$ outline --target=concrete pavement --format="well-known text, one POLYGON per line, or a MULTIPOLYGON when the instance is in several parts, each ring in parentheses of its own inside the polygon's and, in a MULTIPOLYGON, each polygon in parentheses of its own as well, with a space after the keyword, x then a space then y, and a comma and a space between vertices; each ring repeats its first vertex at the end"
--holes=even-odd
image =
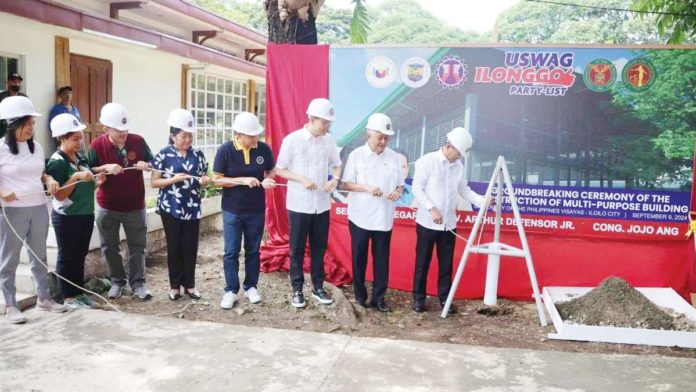
POLYGON ((66 314, 51 314, 32 310, 25 313, 30 322, 16 327, 0 320, 0 391, 342 391, 552 391, 696 391, 696 359, 648 356, 590 354, 493 348, 360 337, 188 321, 173 318, 151 317, 103 311, 81 310, 66 314))

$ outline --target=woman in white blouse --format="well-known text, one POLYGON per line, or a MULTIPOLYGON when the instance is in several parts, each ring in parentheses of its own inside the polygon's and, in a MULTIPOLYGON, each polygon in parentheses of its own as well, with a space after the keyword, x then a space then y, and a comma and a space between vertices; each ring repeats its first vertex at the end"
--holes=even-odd
POLYGON ((42 146, 33 140, 35 122, 34 117, 41 116, 35 110, 30 100, 22 95, 5 98, 0 104, 0 120, 5 121, 7 126, 5 137, 0 140, 0 203, 2 207, 0 218, 0 285, 6 306, 5 313, 8 321, 15 324, 24 323, 26 320, 17 306, 15 280, 23 239, 36 255, 30 253, 29 258, 38 298, 36 308, 43 311, 66 312, 67 306, 52 301, 49 293, 46 264, 46 242, 49 224, 49 217, 44 185, 51 196, 58 190, 59 184, 50 176, 45 173, 44 154, 42 146))

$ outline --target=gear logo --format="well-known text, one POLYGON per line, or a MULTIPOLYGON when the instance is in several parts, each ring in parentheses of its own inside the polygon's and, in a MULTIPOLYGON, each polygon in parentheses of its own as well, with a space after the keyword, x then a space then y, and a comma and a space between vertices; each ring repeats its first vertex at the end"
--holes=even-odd
POLYGON ((456 89, 460 87, 467 80, 468 72, 468 66, 465 61, 458 56, 453 55, 451 56, 446 56, 441 59, 436 66, 437 72, 437 81, 440 86, 449 90, 456 89))

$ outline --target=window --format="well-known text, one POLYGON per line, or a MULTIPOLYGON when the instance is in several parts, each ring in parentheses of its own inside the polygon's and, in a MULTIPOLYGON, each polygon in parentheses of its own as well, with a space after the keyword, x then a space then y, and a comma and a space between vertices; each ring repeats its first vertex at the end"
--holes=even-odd
POLYGON ((7 55, 1 54, 0 57, 0 91, 3 91, 7 89, 7 77, 11 74, 15 73, 19 73, 19 58, 13 57, 7 55))
POLYGON ((204 153, 209 162, 213 161, 217 148, 223 143, 232 139, 232 125, 235 114, 248 110, 248 85, 246 81, 235 80, 208 74, 189 72, 189 100, 191 111, 196 121, 198 130, 194 144, 198 148, 204 153))
POLYGON ((263 84, 256 84, 255 97, 256 106, 256 110, 255 114, 256 114, 262 126, 266 129, 266 86, 263 84))

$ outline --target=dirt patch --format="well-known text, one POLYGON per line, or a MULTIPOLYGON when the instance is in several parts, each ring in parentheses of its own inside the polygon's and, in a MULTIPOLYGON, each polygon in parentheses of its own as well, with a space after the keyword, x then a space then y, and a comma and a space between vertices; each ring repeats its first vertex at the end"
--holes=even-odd
POLYGON ((569 301, 557 304, 556 306, 562 318, 572 323, 596 326, 606 326, 630 328, 638 328, 662 330, 689 330, 688 321, 682 317, 678 322, 671 314, 659 307, 637 290, 629 285, 625 280, 617 277, 608 277, 599 286, 582 296, 569 301))
MULTIPOLYGON (((298 311, 290 306, 291 290, 287 272, 261 274, 258 289, 263 299, 261 303, 253 305, 242 294, 232 310, 222 310, 219 305, 225 286, 222 262, 223 247, 221 234, 201 236, 196 281, 203 298, 197 302, 187 299, 170 301, 167 295, 169 288, 165 254, 160 254, 148 260, 147 281, 155 297, 146 303, 125 295, 114 303, 123 311, 146 315, 173 313, 163 317, 179 317, 189 320, 199 320, 241 325, 345 334, 349 335, 485 346, 580 352, 609 353, 654 354, 696 358, 696 350, 615 344, 547 340, 547 334, 555 331, 552 325, 541 328, 534 303, 501 300, 496 307, 484 306, 481 301, 454 301, 460 312, 445 319, 440 318, 440 308, 436 298, 429 297, 426 303, 426 312, 418 314, 411 310, 411 293, 389 289, 386 300, 394 311, 384 314, 370 308, 365 309, 355 303, 351 287, 339 288, 326 284, 336 303, 328 306, 318 304, 309 297, 310 287, 306 286, 307 308, 298 311)), ((243 265, 239 276, 243 280, 243 265)))

